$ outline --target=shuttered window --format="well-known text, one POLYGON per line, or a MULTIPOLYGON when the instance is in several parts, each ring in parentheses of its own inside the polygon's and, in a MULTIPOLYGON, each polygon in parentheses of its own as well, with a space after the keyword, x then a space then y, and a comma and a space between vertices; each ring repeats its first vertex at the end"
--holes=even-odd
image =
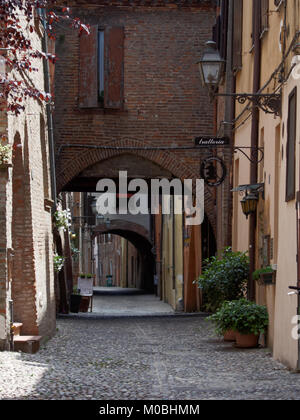
POLYGON ((124 27, 110 27, 105 30, 105 74, 104 97, 104 107, 116 109, 122 108, 123 102, 123 77, 124 69, 123 71, 124 63, 123 65, 124 57, 124 27))
POLYGON ((234 6, 233 39, 233 71, 237 71, 241 69, 242 65, 242 52, 243 30, 243 0, 234 0, 234 6))
POLYGON ((80 61, 79 84, 79 107, 84 108, 94 108, 101 107, 115 109, 119 109, 123 107, 124 50, 124 27, 108 27, 103 30, 98 28, 98 26, 92 26, 90 30, 90 35, 80 37, 80 61))
POLYGON ((287 150, 286 157, 287 161, 286 176, 286 200, 287 202, 295 198, 295 156, 296 134, 296 122, 297 104, 296 106, 297 98, 297 89, 295 88, 292 92, 289 97, 288 120, 288 127, 287 150))

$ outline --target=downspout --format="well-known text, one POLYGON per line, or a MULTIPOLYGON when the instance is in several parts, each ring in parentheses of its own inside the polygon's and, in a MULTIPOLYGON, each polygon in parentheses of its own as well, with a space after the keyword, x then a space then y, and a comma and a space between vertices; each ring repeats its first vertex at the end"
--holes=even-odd
MULTIPOLYGON (((233 72, 233 33, 234 11, 234 0, 228 0, 228 25, 227 34, 226 73, 225 79, 226 87, 226 94, 229 95, 235 93, 235 78, 233 72)), ((231 229, 232 223, 232 192, 231 194, 232 186, 232 180, 228 178, 228 183, 224 185, 224 192, 228 199, 228 203, 227 207, 228 215, 224 217, 222 223, 227 226, 227 231, 224 239, 226 247, 232 244, 232 233, 231 229)), ((234 136, 232 124, 227 124, 225 127, 225 136, 229 138, 231 147, 228 151, 224 149, 224 154, 229 166, 232 167, 233 156, 234 136)), ((235 117, 235 99, 231 96, 227 96, 225 99, 225 121, 229 122, 233 121, 235 117)))
MULTIPOLYGON (((260 0, 253 0, 253 16, 255 17, 253 38, 254 50, 253 86, 253 93, 257 93, 260 88, 260 78, 261 56, 260 26, 260 0)), ((250 214, 249 231, 249 253, 250 265, 248 285, 248 298, 253 301, 255 300, 255 284, 252 275, 255 270, 256 239, 256 214, 250 214)), ((257 150, 259 137, 259 109, 253 106, 252 110, 251 133, 251 144, 252 150, 257 150)), ((250 167, 250 184, 257 184, 257 169, 258 171, 257 154, 253 153, 253 158, 250 167)))
MULTIPOLYGON (((53 132, 53 120, 51 110, 51 106, 48 102, 46 105, 47 119, 49 150, 50 165, 51 183, 51 190, 53 205, 53 211, 57 205, 57 195, 56 180, 55 157, 54 137, 53 132)), ((51 94, 50 81, 49 61, 46 59, 44 59, 44 66, 43 64, 44 72, 44 77, 45 89, 46 93, 51 94)), ((46 17, 45 10, 42 10, 41 13, 43 23, 44 31, 44 36, 42 40, 42 44, 43 52, 48 53, 48 40, 46 28, 46 17)))

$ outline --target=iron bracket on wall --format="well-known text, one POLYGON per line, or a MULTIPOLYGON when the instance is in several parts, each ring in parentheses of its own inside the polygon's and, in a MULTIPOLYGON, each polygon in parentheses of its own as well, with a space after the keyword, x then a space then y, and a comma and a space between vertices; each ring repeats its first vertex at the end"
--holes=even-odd
POLYGON ((240 104, 244 104, 248 101, 252 102, 254 106, 259 108, 263 111, 268 114, 273 114, 280 117, 281 109, 282 95, 279 93, 264 94, 260 93, 253 94, 247 93, 238 93, 236 94, 217 94, 214 96, 231 97, 235 98, 240 104))
POLYGON ((251 163, 259 163, 263 161, 264 157, 264 148, 260 147, 235 147, 234 145, 233 149, 235 153, 238 151, 242 153, 251 163), (250 155, 249 157, 245 150, 249 150, 250 151, 250 155), (260 157, 259 155, 260 153, 260 157))

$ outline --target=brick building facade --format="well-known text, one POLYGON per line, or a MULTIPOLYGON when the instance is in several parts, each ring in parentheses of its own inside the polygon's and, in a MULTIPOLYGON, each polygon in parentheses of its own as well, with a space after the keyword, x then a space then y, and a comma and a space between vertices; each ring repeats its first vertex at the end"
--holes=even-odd
MULTIPOLYGON (((68 2, 81 20, 91 26, 91 35, 75 39, 69 30, 58 30, 55 50, 59 58, 56 66, 55 81, 55 101, 54 130, 56 147, 57 191, 95 191, 97 181, 101 178, 118 179, 118 170, 128 170, 128 178, 142 178, 148 180, 156 178, 200 179, 200 161, 211 155, 210 151, 196 148, 195 137, 214 134, 214 107, 207 99, 207 91, 202 87, 197 64, 207 41, 211 37, 216 15, 215 2, 206 0, 145 2, 141 1, 126 2, 120 1, 86 1, 68 2)), ((193 238, 185 250, 185 272, 189 273, 189 265, 201 259, 201 254, 195 251, 201 247, 201 229, 195 234, 182 231, 182 223, 177 222, 178 235, 193 238)), ((205 210, 207 221, 216 237, 217 233, 216 214, 216 195, 208 186, 205 190, 205 210)), ((170 269, 165 270, 171 290, 160 296, 173 296, 173 287, 183 288, 183 264, 177 273, 178 281, 170 280, 173 275, 170 269)), ((192 277, 188 275, 189 291, 186 295, 195 295, 192 277)), ((193 275, 197 276, 201 269, 201 263, 196 263, 197 268, 193 275)), ((171 242, 166 248, 177 245, 170 235, 171 242)), ((183 251, 177 251, 183 260, 183 251)))
MULTIPOLYGON (((31 99, 27 99, 25 105, 25 111, 18 116, 1 114, 0 128, 1 132, 1 137, 5 134, 7 144, 12 145, 13 153, 11 165, 2 165, 0 169, 0 212, 1 218, 0 231, 0 349, 8 349, 11 336, 11 323, 15 321, 23 323, 22 334, 31 335, 51 336, 55 330, 55 304, 54 291, 52 227, 51 206, 52 206, 49 149, 46 105, 31 99)), ((47 73, 42 62, 37 60, 36 65, 38 71, 29 75, 9 74, 17 80, 33 84, 41 90, 45 89, 45 78, 47 73)), ((39 50, 43 50, 43 26, 37 19, 36 24, 38 30, 30 35, 33 46, 39 50)), ((3 64, 1 72, 11 72, 3 64)))

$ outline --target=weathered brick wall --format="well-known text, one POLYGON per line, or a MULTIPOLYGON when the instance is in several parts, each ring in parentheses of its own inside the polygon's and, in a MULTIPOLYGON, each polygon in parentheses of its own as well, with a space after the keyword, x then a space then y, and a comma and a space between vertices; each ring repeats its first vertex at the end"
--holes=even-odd
MULTIPOLYGON (((25 111, 17 117, 9 114, 8 119, 2 127, 8 135, 8 142, 15 146, 12 168, 0 171, 0 212, 1 218, 0 229, 1 241, 0 248, 4 250, 0 254, 0 314, 4 314, 7 328, 10 321, 8 311, 8 299, 12 297, 14 305, 14 321, 23 322, 22 334, 38 334, 44 336, 51 336, 55 330, 55 304, 53 279, 52 224, 50 210, 45 208, 44 199, 50 197, 49 165, 47 128, 43 122, 47 119, 45 105, 29 98, 25 105, 25 111), (5 255, 13 247, 14 249, 11 278, 9 274, 8 259, 5 255), (3 290, 8 290, 5 296, 3 290)), ((24 80, 44 90, 44 84, 43 63, 38 60, 35 64, 39 71, 25 76, 24 80)), ((41 50, 41 34, 32 34, 31 37, 34 47, 41 50)), ((15 78, 21 80, 21 75, 13 74, 15 78)), ((0 326, 0 341, 2 336, 0 326)), ((8 335, 9 329, 4 334, 8 335)))
MULTIPOLYGON (((79 84, 79 41, 72 32, 67 30, 57 35, 56 50, 59 59, 56 66, 55 86, 56 90, 55 107, 55 137, 57 150, 58 188, 62 189, 71 179, 88 166, 105 159, 125 152, 121 150, 91 150, 80 148, 60 147, 67 144, 110 145, 125 147, 165 146, 170 147, 193 147, 196 135, 213 135, 213 106, 209 102, 206 89, 202 87, 197 62, 200 58, 206 41, 210 39, 215 16, 214 8, 207 2, 198 1, 190 3, 190 7, 180 7, 187 2, 169 2, 165 7, 143 6, 129 7, 121 4, 110 7, 100 7, 105 2, 98 2, 96 7, 85 5, 74 9, 74 13, 88 23, 103 26, 123 26, 125 31, 124 58, 124 110, 82 109, 78 108, 79 84)), ((162 167, 171 171, 175 177, 186 178, 199 178, 200 159, 207 153, 193 149, 168 151, 158 150, 136 150, 132 152, 158 163, 162 167)), ((210 191, 206 189, 206 209, 211 222, 215 227, 215 208, 213 196, 210 191)))

